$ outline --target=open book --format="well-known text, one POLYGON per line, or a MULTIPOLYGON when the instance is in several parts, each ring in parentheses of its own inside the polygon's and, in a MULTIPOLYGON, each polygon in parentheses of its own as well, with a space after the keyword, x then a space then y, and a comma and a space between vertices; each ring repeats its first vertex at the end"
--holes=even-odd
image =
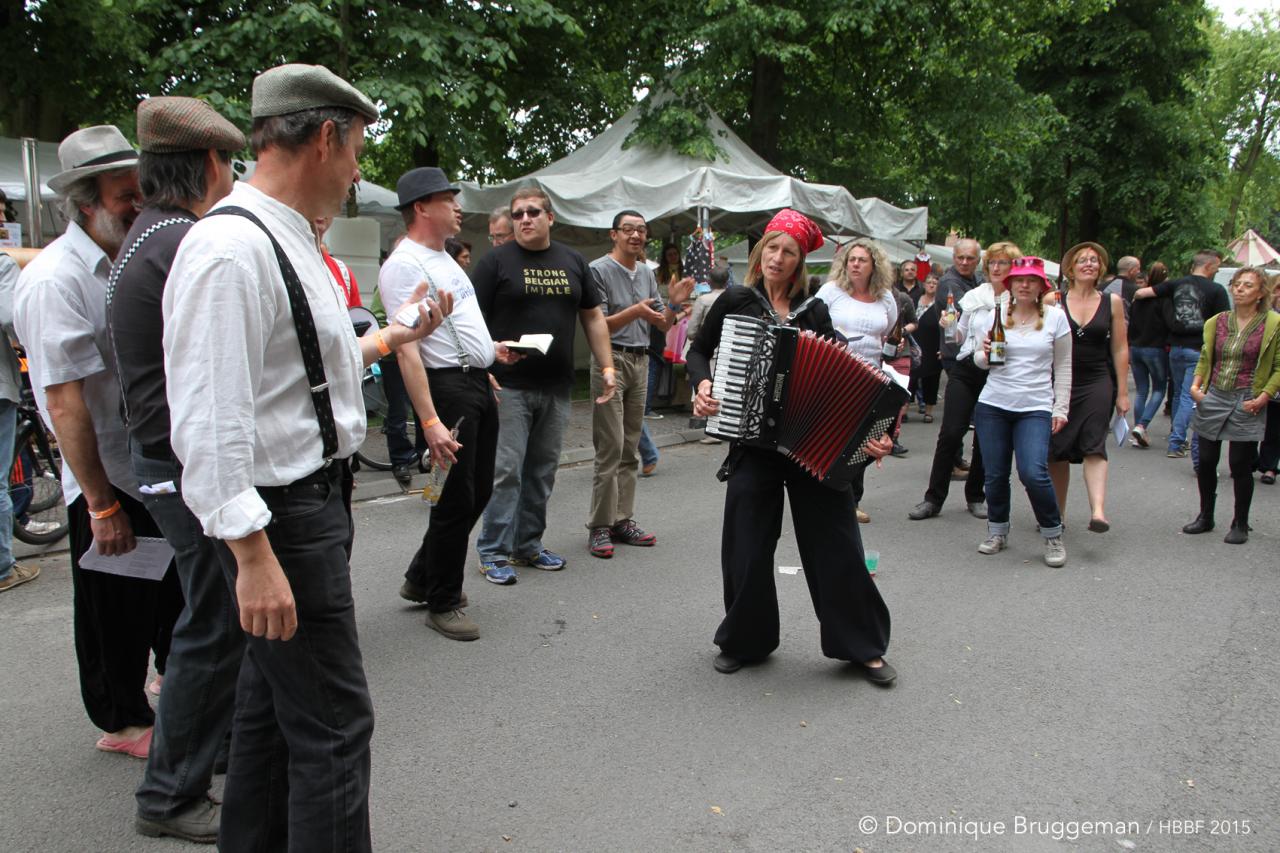
POLYGON ((553 340, 553 334, 525 334, 517 341, 508 340, 499 342, 512 351, 528 355, 536 352, 542 355, 546 354, 553 340))

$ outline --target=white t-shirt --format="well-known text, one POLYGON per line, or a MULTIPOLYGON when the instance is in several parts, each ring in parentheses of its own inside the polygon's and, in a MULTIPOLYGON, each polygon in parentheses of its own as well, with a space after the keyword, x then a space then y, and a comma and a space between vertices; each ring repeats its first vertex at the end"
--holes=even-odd
MULTIPOLYGON (((1006 324, 1006 364, 990 367, 987 381, 977 401, 1008 411, 1052 411, 1054 407, 1054 341, 1071 334, 1066 315, 1057 306, 1045 306, 1043 327, 1037 331, 1034 325, 1010 327, 1006 324)), ((980 342, 985 339, 994 322, 994 312, 988 312, 981 325, 973 324, 971 337, 980 342)))
POLYGON ((874 303, 863 302, 854 298, 832 281, 823 284, 816 295, 828 305, 834 329, 849 340, 849 349, 878 364, 882 363, 882 343, 897 321, 898 312, 896 300, 891 292, 883 293, 874 303))
MULTIPOLYGON (((379 272, 379 289, 383 305, 392 311, 406 302, 427 273, 436 288, 453 293, 454 303, 450 319, 468 359, 469 367, 482 369, 491 366, 495 357, 494 344, 478 304, 474 287, 460 266, 445 252, 432 249, 406 237, 389 256, 379 272)), ((446 326, 442 325, 432 333, 419 341, 419 350, 424 366, 430 370, 461 366, 454 337, 446 326)))

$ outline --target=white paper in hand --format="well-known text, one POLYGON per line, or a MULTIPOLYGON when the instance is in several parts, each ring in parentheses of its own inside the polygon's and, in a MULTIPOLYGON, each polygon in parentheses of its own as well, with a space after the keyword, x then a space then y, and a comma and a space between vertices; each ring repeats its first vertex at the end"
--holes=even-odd
POLYGON ((1126 439, 1130 432, 1130 426, 1124 414, 1117 413, 1111 425, 1112 432, 1118 448, 1124 448, 1126 445, 1126 439))
POLYGON ((80 557, 79 564, 81 569, 123 576, 155 581, 162 579, 174 557, 174 551, 164 538, 153 537, 136 537, 137 547, 125 555, 111 556, 104 556, 98 553, 95 543, 91 542, 87 551, 80 557))

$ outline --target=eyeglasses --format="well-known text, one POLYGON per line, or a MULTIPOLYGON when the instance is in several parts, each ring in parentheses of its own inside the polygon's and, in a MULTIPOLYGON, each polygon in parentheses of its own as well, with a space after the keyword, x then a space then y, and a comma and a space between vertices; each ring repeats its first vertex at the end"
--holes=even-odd
POLYGON ((620 226, 615 230, 628 237, 634 234, 647 235, 648 230, 646 225, 636 226, 628 224, 620 226))
POLYGON ((531 219, 535 219, 542 215, 544 211, 540 208, 534 207, 511 210, 511 217, 513 221, 518 221, 526 217, 531 219))
POLYGON ((513 232, 504 232, 506 233, 490 234, 488 238, 490 243, 495 245, 502 241, 509 239, 513 236, 513 232))
POLYGON ((990 267, 1012 267, 1012 261, 1007 259, 992 259, 987 262, 990 267))

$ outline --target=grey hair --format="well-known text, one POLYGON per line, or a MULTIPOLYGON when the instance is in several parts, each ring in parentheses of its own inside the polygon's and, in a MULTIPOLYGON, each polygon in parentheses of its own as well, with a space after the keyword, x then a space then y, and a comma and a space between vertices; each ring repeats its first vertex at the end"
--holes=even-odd
POLYGON ((1139 268, 1140 264, 1139 260, 1135 257, 1131 256, 1123 256, 1117 263, 1117 273, 1125 273, 1139 268))
POLYGON ((346 146, 350 129, 358 114, 353 110, 335 107, 322 107, 285 114, 254 119, 251 134, 251 147, 256 158, 266 148, 276 146, 292 151, 302 148, 321 128, 329 120, 334 123, 339 144, 346 146))
POLYGON ((512 222, 509 207, 501 206, 494 209, 489 216, 489 224, 491 225, 504 220, 510 223, 512 222))
POLYGON ((96 175, 91 175, 73 182, 66 187, 63 193, 62 210, 68 221, 72 221, 83 228, 87 225, 88 217, 83 210, 84 207, 95 207, 101 204, 101 194, 96 175))

